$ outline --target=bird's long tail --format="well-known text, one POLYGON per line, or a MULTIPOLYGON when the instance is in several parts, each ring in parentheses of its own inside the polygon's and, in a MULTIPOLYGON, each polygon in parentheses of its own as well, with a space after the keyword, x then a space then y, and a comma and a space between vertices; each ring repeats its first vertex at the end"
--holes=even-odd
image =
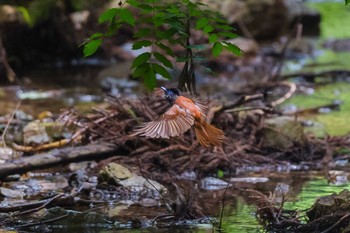
POLYGON ((206 147, 210 146, 211 145, 217 146, 221 145, 224 138, 224 134, 222 130, 217 128, 210 124, 206 123, 204 119, 196 120, 194 124, 195 132, 197 138, 200 144, 206 147))

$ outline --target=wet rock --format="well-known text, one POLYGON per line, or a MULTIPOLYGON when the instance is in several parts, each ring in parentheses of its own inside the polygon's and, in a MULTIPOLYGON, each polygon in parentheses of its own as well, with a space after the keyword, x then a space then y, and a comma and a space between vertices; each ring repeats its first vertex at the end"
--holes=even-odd
POLYGON ((109 92, 115 95, 117 95, 123 93, 129 94, 133 92, 132 90, 138 87, 140 85, 137 81, 129 79, 129 78, 131 74, 130 68, 131 70, 132 60, 127 60, 129 61, 120 62, 104 69, 98 74, 98 81, 100 86, 104 91, 109 92))
POLYGON ((23 199, 23 198, 25 195, 25 193, 21 191, 14 190, 2 187, 0 187, 0 194, 5 197, 13 199, 23 199))
POLYGON ((260 183, 264 183, 269 181, 269 178, 265 177, 241 177, 237 178, 232 178, 231 177, 230 182, 236 182, 253 183, 253 184, 260 183))
POLYGON ((86 173, 86 169, 79 169, 70 176, 68 182, 70 186, 75 188, 79 190, 86 190, 90 191, 91 189, 95 188, 98 183, 98 178, 95 176, 88 176, 86 173))
POLYGON ((24 22, 23 18, 21 13, 16 7, 8 5, 0 5, 0 25, 5 23, 12 22, 24 22))
POLYGON ((15 154, 15 151, 13 149, 6 147, 0 147, 0 163, 4 163, 5 161, 13 158, 15 154))
POLYGON ((27 91, 25 92, 21 91, 17 93, 17 95, 20 99, 24 100, 25 99, 35 100, 40 99, 55 98, 59 98, 63 94, 62 91, 58 90, 51 90, 47 91, 27 91))
POLYGON ((68 138, 72 137, 72 133, 63 123, 55 122, 51 119, 45 118, 47 120, 43 121, 34 121, 27 124, 23 129, 23 143, 26 145, 39 145, 43 144, 48 143, 57 139, 68 138))
POLYGON ((133 192, 140 192, 144 190, 151 190, 159 192, 163 192, 167 189, 162 185, 155 181, 147 179, 141 176, 135 174, 125 167, 119 164, 115 163, 110 163, 102 169, 99 174, 99 179, 102 181, 106 181, 109 183, 116 184, 125 187, 129 188, 133 192))
POLYGON ((201 188, 207 190, 219 190, 227 188, 228 182, 221 180, 217 178, 211 177, 207 177, 201 180, 201 188))
POLYGON ((27 114, 24 112, 20 110, 17 110, 15 113, 15 117, 17 120, 24 121, 32 121, 33 119, 33 117, 31 115, 27 114))
POLYGON ((91 169, 96 167, 97 165, 98 164, 94 161, 84 161, 82 162, 74 163, 70 163, 69 166, 68 165, 70 171, 76 171, 81 170, 83 171, 87 169, 91 169))
POLYGON ((127 210, 129 207, 129 205, 125 205, 124 204, 120 205, 117 205, 108 209, 108 217, 112 218, 116 217, 121 216, 123 211, 127 210))
POLYGON ((134 176, 124 180, 122 180, 118 183, 121 183, 119 184, 125 187, 130 187, 134 189, 136 191, 135 189, 140 189, 140 191, 145 188, 151 190, 157 191, 161 193, 167 190, 166 189, 163 185, 162 185, 155 181, 147 179, 141 176, 134 175, 134 176))
POLYGON ((30 123, 26 125, 23 129, 23 141, 25 145, 39 145, 47 143, 51 140, 50 139, 46 131, 45 127, 42 123, 38 122, 30 122, 30 123))
POLYGON ((347 159, 338 159, 340 160, 336 160, 334 163, 335 166, 340 166, 341 167, 345 166, 349 164, 349 160, 347 159))
POLYGON ((350 194, 349 190, 346 189, 344 190, 338 194, 333 194, 326 196, 321 197, 317 199, 317 200, 314 204, 311 209, 306 212, 307 215, 311 222, 312 221, 320 218, 323 216, 332 215, 336 213, 339 214, 344 213, 349 213, 350 211, 350 194))
POLYGON ((349 173, 344 171, 335 170, 332 170, 328 171, 328 179, 329 183, 330 183, 334 185, 347 185, 348 183, 348 179, 349 173))
POLYGON ((296 144, 300 145, 304 145, 308 142, 304 134, 304 128, 302 124, 294 119, 295 118, 289 117, 284 116, 282 117, 278 117, 269 119, 265 121, 265 126, 260 130, 259 135, 261 136, 260 140, 262 147, 269 147, 279 149, 287 149, 291 147, 296 144))
POLYGON ((60 122, 56 122, 50 119, 45 118, 47 119, 47 121, 40 123, 44 126, 47 133, 51 141, 52 140, 60 139, 65 138, 71 138, 73 135, 73 130, 65 126, 65 123, 60 122))
POLYGON ((47 119, 52 119, 53 115, 53 113, 49 111, 44 111, 40 113, 39 113, 37 117, 39 121, 40 119, 41 121, 47 119))
POLYGON ((350 51, 350 39, 328 39, 330 40, 326 40, 323 44, 323 47, 329 49, 330 49, 337 52, 341 52, 350 51))
POLYGON ((143 206, 148 207, 159 206, 160 204, 159 200, 155 200, 154 198, 144 198, 138 202, 138 204, 143 206))
POLYGON ((113 182, 117 184, 119 184, 120 181, 124 179, 130 178, 132 175, 132 173, 125 167, 119 164, 115 163, 110 163, 104 167, 99 173, 99 177, 103 180, 109 182, 113 182))
POLYGON ((177 177, 178 179, 191 180, 195 180, 197 177, 196 173, 193 171, 189 172, 185 171, 187 172, 184 172, 178 176, 177 177))
MULTIPOLYGON (((0 213, 0 221, 2 222, 6 222, 4 221, 9 220, 9 222, 11 218, 12 220, 12 216, 8 213, 0 213)), ((1 233, 3 232, 2 231, 0 227, 0 231, 1 233)), ((4 233, 8 233, 6 231, 2 233, 4 233)), ((15 233, 14 231, 13 233, 15 233)))

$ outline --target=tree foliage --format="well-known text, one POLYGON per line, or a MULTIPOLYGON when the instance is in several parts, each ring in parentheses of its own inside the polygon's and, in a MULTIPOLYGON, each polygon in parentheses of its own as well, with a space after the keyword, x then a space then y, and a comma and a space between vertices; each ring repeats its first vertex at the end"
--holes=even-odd
POLYGON ((88 39, 84 46, 84 56, 89 56, 95 53, 102 41, 103 37, 110 36, 116 34, 121 26, 125 25, 129 25, 136 28, 132 50, 138 50, 145 47, 150 48, 148 52, 144 52, 135 58, 132 65, 133 75, 136 78, 142 77, 146 86, 152 90, 156 85, 156 75, 160 75, 167 79, 171 78, 169 70, 173 69, 173 61, 185 63, 179 79, 179 88, 182 90, 188 90, 195 93, 196 81, 194 71, 194 63, 203 60, 203 58, 196 56, 194 52, 200 50, 205 49, 207 45, 195 45, 191 44, 191 30, 200 30, 208 39, 208 43, 211 47, 213 57, 219 56, 224 48, 236 55, 240 55, 241 51, 237 46, 229 42, 229 39, 237 37, 233 29, 222 15, 212 10, 205 4, 188 0, 176 0, 172 1, 156 0, 127 0, 119 2, 119 7, 106 10, 99 18, 99 23, 108 23, 108 30, 103 33, 95 33, 88 39), (175 55, 174 50, 175 45, 183 47, 184 54, 179 56, 175 55), (132 12, 138 12, 136 15, 132 12))

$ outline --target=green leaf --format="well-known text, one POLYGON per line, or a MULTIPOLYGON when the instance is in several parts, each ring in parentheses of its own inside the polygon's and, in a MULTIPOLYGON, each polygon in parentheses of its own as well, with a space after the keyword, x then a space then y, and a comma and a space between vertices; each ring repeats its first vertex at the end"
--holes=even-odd
POLYGON ((163 55, 157 52, 155 52, 154 55, 155 58, 165 66, 169 68, 173 68, 173 66, 171 62, 163 55))
POLYGON ((25 22, 31 27, 33 26, 33 21, 27 8, 20 6, 15 7, 17 8, 17 9, 21 14, 25 22))
POLYGON ((151 64, 153 69, 156 73, 161 75, 162 76, 167 79, 171 79, 171 77, 169 73, 164 67, 159 65, 160 64, 152 63, 151 64))
POLYGON ((345 5, 346 5, 350 4, 350 0, 345 0, 345 5))
POLYGON ((119 9, 115 8, 110 8, 112 9, 109 9, 102 13, 103 14, 99 17, 98 22, 98 23, 102 23, 108 21, 109 21, 116 17, 117 14, 119 9))
POLYGON ((222 42, 225 44, 225 48, 236 55, 239 56, 243 53, 241 49, 235 45, 229 42, 225 41, 222 42))
POLYGON ((224 176, 224 171, 220 169, 217 171, 217 177, 219 178, 223 178, 224 176))
POLYGON ((205 26, 203 30, 205 33, 209 33, 213 31, 214 29, 214 27, 210 25, 206 25, 208 26, 205 26))
POLYGON ((138 18, 138 22, 141 23, 141 22, 145 24, 153 24, 154 18, 148 15, 146 16, 141 16, 138 18))
POLYGON ((209 22, 207 18, 200 18, 196 23, 196 29, 198 30, 203 28, 208 25, 209 22))
POLYGON ((234 33, 228 32, 220 32, 219 35, 227 38, 232 39, 238 37, 238 35, 234 33))
POLYGON ((214 18, 212 19, 216 21, 215 22, 219 24, 220 23, 224 25, 228 23, 226 19, 220 14, 216 14, 214 18))
POLYGON ((152 45, 152 42, 148 40, 141 40, 136 42, 135 42, 132 47, 133 50, 137 50, 142 48, 143 47, 147 47, 152 45))
POLYGON ((138 7, 139 3, 137 0, 128 0, 127 3, 132 6, 134 7, 138 7))
POLYGON ((140 38, 145 37, 150 35, 152 31, 150 28, 141 28, 143 29, 139 29, 134 35, 135 38, 140 38))
POLYGON ((150 64, 148 63, 143 63, 145 64, 141 64, 141 65, 136 67, 136 68, 133 72, 133 77, 135 77, 135 78, 143 76, 146 72, 147 73, 150 68, 150 64))
POLYGON ((108 31, 104 34, 107 36, 111 36, 116 34, 118 30, 122 25, 118 22, 115 22, 115 20, 113 20, 109 23, 108 27, 108 31))
POLYGON ((230 30, 234 29, 230 26, 225 24, 226 25, 216 25, 216 28, 219 28, 225 30, 230 30))
POLYGON ((219 56, 222 51, 223 46, 222 45, 220 42, 215 42, 213 47, 212 49, 212 53, 214 57, 215 57, 219 56))
POLYGON ((129 9, 125 8, 120 8, 120 13, 119 11, 120 17, 121 19, 128 24, 132 26, 135 26, 135 20, 133 16, 133 15, 129 9))
POLYGON ((140 4, 139 3, 138 8, 148 11, 152 11, 153 10, 152 6, 145 4, 140 4))
POLYGON ((140 66, 142 64, 146 63, 151 57, 151 53, 147 52, 143 53, 136 57, 133 62, 131 68, 134 68, 140 66))
POLYGON ((146 87, 151 90, 155 88, 156 86, 156 75, 152 69, 148 69, 144 75, 144 82, 146 87))
POLYGON ((164 13, 157 13, 154 20, 154 24, 155 24, 154 26, 158 27, 164 24, 165 20, 164 13))
POLYGON ((210 34, 209 39, 209 43, 215 43, 218 39, 219 38, 218 35, 213 33, 214 34, 210 34))
POLYGON ((179 13, 179 8, 172 6, 169 8, 165 10, 170 13, 177 14, 179 13))
POLYGON ((167 39, 167 40, 177 33, 177 30, 173 28, 171 28, 164 31, 160 31, 162 32, 157 33, 157 36, 161 39, 167 39))
POLYGON ((155 44, 157 45, 157 46, 166 52, 169 56, 173 56, 173 52, 170 47, 167 46, 162 43, 159 42, 155 44))
POLYGON ((177 57, 176 62, 185 62, 189 61, 189 58, 187 57, 177 57))
POLYGON ((94 34, 90 36, 89 40, 90 40, 102 37, 105 35, 101 33, 94 33, 94 34))
POLYGON ((84 47, 83 51, 84 57, 90 56, 91 55, 95 53, 100 45, 101 45, 102 41, 102 39, 95 39, 93 40, 92 40, 85 44, 84 47))

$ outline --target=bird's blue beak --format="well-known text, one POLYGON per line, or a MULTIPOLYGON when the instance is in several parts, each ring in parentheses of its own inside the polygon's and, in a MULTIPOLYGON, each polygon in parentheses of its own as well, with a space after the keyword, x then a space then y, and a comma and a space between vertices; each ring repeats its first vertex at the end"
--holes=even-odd
POLYGON ((161 86, 160 88, 165 92, 167 92, 167 89, 165 87, 161 86))

